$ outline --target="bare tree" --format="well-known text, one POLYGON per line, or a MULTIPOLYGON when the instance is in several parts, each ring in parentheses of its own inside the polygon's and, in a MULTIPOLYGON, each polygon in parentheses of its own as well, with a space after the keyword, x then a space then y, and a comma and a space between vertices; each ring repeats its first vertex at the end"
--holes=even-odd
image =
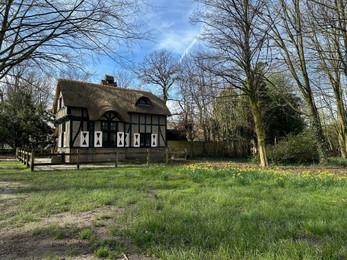
POLYGON ((158 85, 161 89, 162 93, 162 97, 165 102, 169 99, 169 93, 170 89, 173 85, 177 79, 178 65, 178 60, 173 57, 168 51, 164 50, 155 51, 146 56, 142 62, 133 69, 134 72, 143 83, 147 84, 151 84, 158 85))
POLYGON ((256 1, 246 0, 198 0, 202 5, 203 9, 195 15, 194 20, 203 24, 205 29, 203 32, 202 38, 208 42, 209 46, 212 50, 212 53, 207 54, 208 58, 214 61, 214 65, 206 69, 218 76, 223 78, 232 87, 238 89, 248 97, 249 102, 252 113, 255 126, 259 156, 262 167, 268 167, 268 162, 265 144, 265 136, 262 122, 260 105, 257 95, 258 89, 264 77, 267 59, 268 44, 267 29, 264 25, 261 18, 265 5, 267 1, 263 0, 256 1))
POLYGON ((116 83, 117 81, 117 86, 121 88, 129 88, 133 87, 132 85, 134 82, 134 75, 129 71, 123 70, 119 70, 115 72, 114 73, 116 83))
POLYGON ((69 65, 75 57, 74 62, 82 58, 83 54, 101 51, 111 57, 115 55, 113 48, 122 41, 128 40, 139 39, 141 36, 136 25, 136 16, 139 10, 136 0, 78 0, 74 1, 58 0, 3 0, 0 6, 0 80, 4 77, 17 65, 29 60, 37 67, 44 69, 48 65, 55 66, 62 63, 69 65))
POLYGON ((23 64, 15 66, 12 70, 10 75, 3 78, 0 82, 0 90, 5 98, 8 98, 12 93, 16 93, 22 91, 29 93, 32 97, 34 102, 41 103, 48 105, 51 101, 53 97, 52 92, 55 82, 55 81, 50 78, 39 71, 35 71, 29 66, 25 66, 25 62, 23 64))
POLYGON ((188 123, 188 117, 191 123, 202 131, 202 140, 206 142, 214 138, 213 131, 213 122, 212 117, 215 98, 217 95, 217 87, 218 83, 216 76, 203 69, 206 65, 200 64, 205 61, 199 56, 194 57, 190 56, 189 58, 184 59, 180 65, 179 81, 180 93, 182 97, 180 101, 181 107, 185 113, 188 123))
MULTIPOLYGON (((321 0, 312 0, 308 2, 309 17, 312 18, 309 20, 311 29, 309 34, 312 44, 316 50, 316 54, 320 61, 317 70, 324 73, 328 79, 335 100, 337 115, 337 120, 338 140, 341 156, 346 159, 347 153, 347 115, 344 101, 343 88, 344 84, 343 83, 347 75, 347 63, 346 58, 347 38, 346 1, 342 0, 333 1, 321 0)), ((326 91, 331 92, 330 90, 322 90, 322 95, 327 95, 326 91)), ((325 98, 325 100, 329 100, 329 98, 325 98)), ((332 103, 328 102, 329 106, 332 103)))
POLYGON ((26 71, 23 67, 20 71, 16 66, 15 75, 11 77, 6 77, 6 82, 0 83, 3 85, 7 85, 6 90, 6 94, 0 104, 0 143, 4 143, 8 144, 12 147, 32 147, 45 146, 49 141, 49 137, 52 132, 51 124, 53 119, 52 114, 48 111, 47 107, 52 99, 51 96, 49 81, 46 81, 41 75, 31 71, 26 71))
POLYGON ((304 2, 299 0, 279 0, 277 1, 271 1, 268 15, 265 20, 271 27, 272 35, 275 42, 280 51, 279 60, 283 61, 296 83, 297 89, 301 92, 308 110, 306 114, 309 118, 316 139, 320 162, 325 162, 327 159, 327 147, 318 109, 315 102, 315 96, 312 82, 313 80, 312 71, 310 65, 312 58, 309 54, 310 46, 306 35, 308 35, 308 29, 307 24, 304 18, 308 15, 306 11, 307 10, 304 2))

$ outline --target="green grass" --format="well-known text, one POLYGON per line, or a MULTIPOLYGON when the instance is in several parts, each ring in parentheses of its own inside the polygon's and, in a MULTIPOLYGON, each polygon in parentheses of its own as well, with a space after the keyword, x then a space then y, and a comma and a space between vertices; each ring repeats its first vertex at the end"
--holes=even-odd
MULTIPOLYGON (((347 182, 345 178, 338 178, 327 172, 318 173, 286 174, 285 170, 261 170, 251 166, 240 169, 237 163, 198 164, 189 166, 154 166, 147 168, 126 168, 71 171, 28 172, 20 163, 0 163, 0 183, 16 183, 8 194, 0 194, 0 228, 23 225, 57 213, 90 211, 100 207, 115 207, 124 209, 116 215, 110 213, 98 215, 95 220, 105 221, 110 239, 93 241, 95 255, 99 257, 114 257, 131 249, 117 240, 120 236, 130 241, 138 253, 152 255, 166 259, 345 259, 347 255, 347 182)), ((54 226, 38 229, 58 239, 69 235, 67 229, 54 226)), ((75 228, 74 233, 81 239, 89 239, 94 236, 94 230, 86 228, 80 230, 75 228)))

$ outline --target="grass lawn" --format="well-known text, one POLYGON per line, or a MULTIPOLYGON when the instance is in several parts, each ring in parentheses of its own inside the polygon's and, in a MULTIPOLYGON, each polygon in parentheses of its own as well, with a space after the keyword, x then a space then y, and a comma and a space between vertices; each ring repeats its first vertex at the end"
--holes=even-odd
POLYGON ((159 166, 60 171, 40 171, 31 173, 18 162, 0 162, 0 258, 38 257, 45 258, 79 257, 83 256, 116 258, 125 256, 145 258, 149 257, 167 259, 347 259, 347 181, 344 168, 294 167, 281 167, 262 170, 250 164, 229 162, 199 163, 177 166, 159 166))

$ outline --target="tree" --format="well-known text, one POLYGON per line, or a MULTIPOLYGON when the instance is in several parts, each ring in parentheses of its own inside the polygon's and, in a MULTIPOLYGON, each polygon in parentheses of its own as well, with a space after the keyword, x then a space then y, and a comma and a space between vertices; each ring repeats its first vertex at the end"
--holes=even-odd
POLYGON ((231 87, 225 87, 216 99, 215 105, 213 113, 213 119, 216 125, 216 131, 218 132, 220 140, 226 141, 241 140, 249 145, 250 140, 254 140, 256 137, 254 129, 254 124, 252 119, 252 115, 247 97, 237 92, 238 91, 231 87))
POLYGON ((160 87, 162 92, 162 97, 165 102, 169 100, 169 93, 170 89, 173 85, 177 79, 177 75, 179 67, 178 64, 178 60, 173 57, 168 51, 164 50, 154 51, 145 57, 143 61, 133 69, 134 72, 143 83, 148 84, 152 84, 156 85, 160 87))
MULTIPOLYGON (((190 123, 193 123, 194 127, 200 130, 201 134, 199 135, 195 134, 196 137, 206 142, 214 139, 213 122, 212 117, 217 88, 216 88, 219 83, 214 75, 203 69, 205 65, 201 64, 205 61, 197 55, 196 57, 191 56, 182 61, 180 65, 179 78, 178 83, 182 100, 179 101, 182 109, 185 113, 187 119, 190 118, 190 123)), ((187 130, 191 130, 188 127, 187 130)))
POLYGON ((262 104, 262 114, 266 137, 266 143, 273 145, 285 137, 289 134, 296 135, 303 131, 305 127, 305 122, 303 116, 299 111, 302 103, 300 99, 290 91, 292 88, 289 83, 283 75, 277 75, 267 78, 268 82, 261 90, 261 95, 260 99, 262 104))
MULTIPOLYGON (((343 78, 346 78, 347 74, 346 49, 347 47, 347 26, 346 13, 347 9, 345 1, 341 0, 334 1, 318 0, 308 2, 309 20, 309 25, 312 29, 308 35, 314 47, 319 60, 317 68, 317 72, 322 72, 326 75, 335 99, 337 119, 338 140, 341 156, 346 159, 347 153, 347 114, 344 100, 343 89, 343 78)), ((321 91, 322 95, 326 95, 327 88, 321 91)))
POLYGON ((50 112, 48 112, 47 107, 51 99, 50 87, 46 80, 40 77, 32 71, 28 71, 24 69, 15 68, 16 76, 14 77, 5 77, 6 81, 2 84, 5 90, 3 99, 0 103, 0 143, 6 143, 13 147, 42 147, 49 142, 49 136, 52 132, 52 116, 50 112))
POLYGON ((129 72, 131 71, 123 70, 119 70, 115 72, 114 71, 115 80, 116 82, 118 87, 123 88, 131 88, 133 83, 133 75, 129 72))
POLYGON ((268 162, 266 153, 265 134, 262 122, 260 105, 257 96, 257 89, 264 78, 267 59, 266 55, 268 44, 267 28, 262 21, 262 16, 266 1, 264 0, 253 1, 249 0, 198 0, 203 6, 203 10, 197 13, 194 18, 196 22, 200 22, 205 26, 201 36, 208 44, 212 51, 207 57, 215 62, 213 67, 206 68, 216 75, 222 77, 231 86, 240 90, 248 98, 254 121, 257 139, 257 143, 261 166, 268 167, 268 162))
MULTIPOLYGON (((303 130, 305 126, 304 120, 298 110, 300 106, 300 100, 290 92, 290 87, 287 82, 282 76, 278 75, 277 77, 273 76, 270 77, 260 85, 257 96, 261 107, 262 121, 266 137, 265 141, 267 145, 273 145, 285 137, 289 134, 297 134, 303 130), (287 102, 291 102, 290 106, 287 102)), ((249 104, 246 98, 231 87, 222 90, 215 104, 214 115, 214 119, 216 123, 218 131, 223 140, 233 140, 237 139, 249 143, 249 140, 255 139, 256 135, 254 129, 254 124, 252 121, 252 115, 249 104)))
POLYGON ((12 147, 31 147, 36 148, 40 146, 42 147, 49 142, 49 136, 52 132, 52 128, 48 125, 49 113, 47 113, 45 105, 42 103, 35 103, 32 94, 23 90, 18 91, 13 93, 5 100, 0 105, 0 122, 2 123, 0 129, 1 137, 0 142, 9 144, 12 147))
POLYGON ((288 69, 296 83, 297 88, 301 93, 302 95, 308 110, 306 114, 308 115, 314 134, 316 140, 320 162, 325 162, 327 159, 327 146, 318 110, 315 101, 315 97, 312 85, 312 71, 310 75, 310 60, 308 56, 309 44, 306 37, 308 28, 306 27, 304 17, 308 14, 303 11, 305 3, 303 1, 295 0, 280 0, 269 2, 273 4, 268 10, 268 14, 264 22, 267 22, 271 30, 273 39, 280 51, 279 56, 288 69), (276 16, 272 15, 275 13, 279 15, 276 16))
POLYGON ((142 36, 136 27, 137 1, 127 0, 120 1, 116 0, 78 0, 74 1, 58 0, 7 0, 0 3, 0 80, 4 77, 16 66, 26 61, 30 61, 37 67, 43 69, 48 65, 57 66, 57 62, 67 65, 82 59, 82 53, 101 51, 111 57, 115 54, 113 48, 122 41, 138 39, 142 36))

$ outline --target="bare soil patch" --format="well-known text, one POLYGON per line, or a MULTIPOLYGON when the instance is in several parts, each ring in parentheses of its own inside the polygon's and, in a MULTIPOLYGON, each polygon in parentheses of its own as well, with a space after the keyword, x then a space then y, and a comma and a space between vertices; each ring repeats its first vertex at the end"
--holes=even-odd
MULTIPOLYGON (((109 235, 107 230, 107 226, 112 225, 117 225, 122 228, 119 224, 115 223, 115 215, 122 214, 123 210, 115 207, 105 207, 96 209, 92 211, 74 213, 68 212, 56 214, 39 220, 38 222, 29 223, 19 228, 4 228, 0 229, 0 259, 45 259, 49 258, 70 259, 97 259, 94 253, 93 243, 87 239, 81 239, 79 235, 82 228, 88 228, 92 229, 97 240, 107 239, 109 235)), ((119 259, 154 259, 143 255, 139 255, 135 253, 130 242, 124 237, 118 236, 113 238, 127 250, 128 254, 121 253, 119 259)))

